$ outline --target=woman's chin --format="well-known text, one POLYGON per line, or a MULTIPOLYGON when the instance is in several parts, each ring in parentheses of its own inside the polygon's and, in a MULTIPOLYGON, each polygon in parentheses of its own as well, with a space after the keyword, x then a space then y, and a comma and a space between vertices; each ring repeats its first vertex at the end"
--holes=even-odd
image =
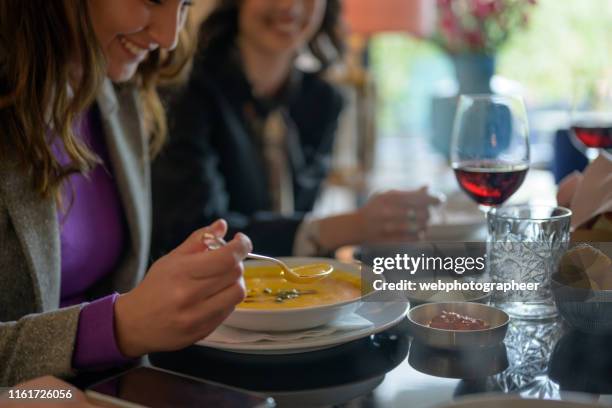
POLYGON ((128 64, 130 65, 112 66, 112 65, 107 68, 107 77, 113 82, 117 83, 126 82, 132 79, 136 73, 139 64, 128 64))

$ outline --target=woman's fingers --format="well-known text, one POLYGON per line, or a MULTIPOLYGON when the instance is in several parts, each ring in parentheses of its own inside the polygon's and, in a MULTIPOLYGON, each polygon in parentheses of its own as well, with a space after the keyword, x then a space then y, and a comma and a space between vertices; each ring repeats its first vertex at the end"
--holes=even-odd
POLYGON ((440 204, 442 200, 437 196, 428 194, 427 186, 420 189, 412 191, 404 191, 392 190, 382 194, 373 199, 369 218, 374 227, 372 230, 373 238, 377 240, 404 240, 413 239, 426 229, 430 218, 430 206, 440 204))
POLYGON ((243 266, 241 262, 237 266, 229 270, 225 273, 213 276, 212 278, 194 280, 194 289, 197 293, 197 299, 205 299, 215 295, 233 285, 241 280, 243 276, 243 266))
POLYGON ((180 260, 182 269, 184 273, 188 273, 190 277, 197 279, 206 279, 220 275, 226 274, 227 272, 236 268, 252 249, 252 245, 250 240, 245 234, 237 233, 234 238, 223 247, 210 251, 203 251, 187 255, 180 260))
POLYGON ((203 324, 200 325, 201 329, 198 335, 198 340, 204 339, 208 336, 219 326, 227 319, 234 309, 233 308, 229 308, 222 312, 203 321, 203 324))
POLYGON ((194 321, 195 327, 202 328, 198 335, 202 338, 206 336, 227 318, 232 313, 236 306, 243 301, 246 295, 246 289, 242 280, 241 280, 206 299, 194 307, 197 316, 194 321))
POLYGON ((224 219, 220 219, 211 224, 210 227, 209 227, 213 234, 218 237, 224 237, 226 234, 228 229, 228 225, 226 221, 224 219))
POLYGON ((179 334, 183 339, 180 346, 183 347, 205 337, 227 318, 239 303, 243 300, 246 295, 243 281, 239 280, 230 286, 209 297, 203 297, 196 302, 194 301, 189 307, 182 310, 172 318, 173 322, 173 333, 179 334))
POLYGON ((385 193, 387 204, 399 206, 426 207, 440 204, 440 199, 438 196, 429 194, 427 186, 413 191, 406 191, 392 190, 386 193, 385 193))
POLYGON ((164 266, 169 272, 168 276, 170 280, 169 284, 174 288, 173 302, 177 310, 190 310, 202 301, 214 296, 237 284, 243 285, 243 266, 242 261, 251 249, 251 242, 244 234, 236 234, 235 238, 224 246, 217 249, 184 254, 180 252, 170 254, 162 260, 164 266))
POLYGON ((219 219, 209 226, 199 229, 194 232, 179 246, 173 252, 180 254, 189 254, 203 252, 209 248, 204 244, 203 239, 204 234, 209 233, 221 238, 224 237, 227 232, 227 223, 224 219, 219 219))
POLYGON ((395 221, 397 222, 389 221, 383 223, 383 234, 415 234, 425 229, 427 224, 418 224, 414 222, 404 220, 402 221, 395 221))
POLYGON ((412 221, 428 220, 430 215, 429 207, 418 207, 399 205, 387 205, 379 208, 375 211, 371 212, 371 217, 374 219, 393 219, 402 220, 406 219, 412 221))
POLYGON ((373 216, 376 220, 383 222, 402 222, 406 221, 418 224, 426 224, 430 217, 430 212, 428 208, 424 207, 418 208, 398 206, 392 207, 390 206, 383 209, 373 216))

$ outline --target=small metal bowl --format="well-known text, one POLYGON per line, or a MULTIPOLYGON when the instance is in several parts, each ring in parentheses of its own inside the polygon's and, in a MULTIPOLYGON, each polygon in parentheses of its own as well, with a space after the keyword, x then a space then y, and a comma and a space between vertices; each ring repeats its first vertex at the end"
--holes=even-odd
POLYGON ((462 302, 447 302, 445 303, 431 303, 418 306, 411 309, 408 314, 408 320, 412 336, 422 343, 432 347, 454 350, 454 349, 488 347, 497 345, 504 341, 510 318, 504 311, 494 307, 478 303, 462 302), (448 330, 429 327, 430 321, 444 311, 453 312, 479 319, 486 321, 490 327, 482 330, 448 330))
POLYGON ((612 290, 595 290, 588 288, 579 288, 566 285, 562 282, 558 273, 552 275, 552 290, 556 305, 560 315, 565 319, 567 323, 575 329, 588 333, 600 335, 605 334, 612 334, 612 290))
POLYGON ((486 347, 456 350, 445 350, 425 345, 416 340, 411 343, 408 362, 413 368, 422 373, 437 377, 461 379, 467 380, 474 379, 482 379, 499 373, 505 370, 509 364, 507 356, 507 349, 503 343, 490 347, 486 347))

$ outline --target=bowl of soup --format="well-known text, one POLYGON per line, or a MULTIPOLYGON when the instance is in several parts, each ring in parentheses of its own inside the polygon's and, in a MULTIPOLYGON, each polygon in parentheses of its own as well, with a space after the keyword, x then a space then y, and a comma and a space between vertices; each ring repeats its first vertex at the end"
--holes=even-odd
POLYGON ((278 266, 262 261, 246 261, 244 275, 247 292, 245 300, 237 306, 235 310, 223 324, 236 328, 257 331, 291 331, 307 329, 321 326, 355 312, 363 300, 361 276, 361 265, 343 263, 332 259, 322 258, 306 258, 292 257, 281 258, 289 267, 317 264, 330 264, 334 270, 328 277, 314 282, 304 283, 295 283, 287 280, 280 275, 281 270, 278 266))

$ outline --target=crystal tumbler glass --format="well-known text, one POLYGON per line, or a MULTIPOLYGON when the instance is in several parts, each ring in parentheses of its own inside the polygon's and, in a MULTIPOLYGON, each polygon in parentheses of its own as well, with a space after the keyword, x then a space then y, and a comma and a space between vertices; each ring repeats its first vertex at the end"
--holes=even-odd
POLYGON ((487 265, 490 278, 495 283, 516 284, 511 290, 496 290, 492 296, 493 303, 515 318, 534 319, 548 319, 557 315, 551 289, 551 276, 557 270, 560 259, 568 248, 570 237, 570 219, 572 214, 570 210, 562 207, 525 205, 498 208, 488 213, 487 265), (515 289, 520 284, 531 284, 532 289, 515 289), (533 289, 537 284, 537 289, 533 289))

